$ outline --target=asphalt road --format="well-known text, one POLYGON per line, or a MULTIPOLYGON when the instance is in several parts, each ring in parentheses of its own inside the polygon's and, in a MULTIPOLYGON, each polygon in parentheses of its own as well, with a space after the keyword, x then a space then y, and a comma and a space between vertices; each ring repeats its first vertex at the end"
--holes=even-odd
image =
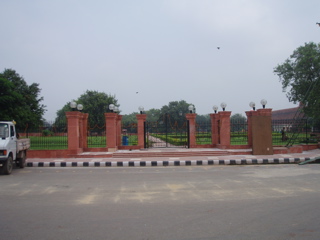
POLYGON ((217 166, 116 168, 35 168, 15 169, 10 176, 0 175, 0 224, 1 228, 0 239, 48 240, 107 239, 159 239, 192 240, 223 239, 280 239, 320 239, 319 221, 320 217, 319 203, 320 199, 320 164, 302 165, 261 165, 239 166, 217 166))

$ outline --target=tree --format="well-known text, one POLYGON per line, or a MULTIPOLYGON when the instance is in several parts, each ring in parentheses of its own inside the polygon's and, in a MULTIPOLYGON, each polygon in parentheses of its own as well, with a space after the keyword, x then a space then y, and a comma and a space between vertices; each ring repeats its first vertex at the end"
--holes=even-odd
POLYGON ((160 110, 160 117, 162 117, 162 118, 166 115, 168 116, 169 122, 171 125, 175 125, 179 127, 185 126, 184 125, 186 121, 185 114, 188 113, 189 113, 188 106, 193 104, 188 103, 184 100, 179 100, 181 101, 170 101, 168 105, 164 105, 160 110))
POLYGON ((43 97, 39 97, 41 89, 39 88, 39 84, 35 83, 28 85, 25 81, 15 70, 9 69, 5 69, 4 72, 0 73, 0 116, 0 120, 15 120, 17 123, 17 127, 21 129, 28 127, 36 126, 41 123, 43 119, 42 117, 45 111, 45 106, 41 102, 43 101, 43 97))
MULTIPOLYGON (((88 121, 90 126, 94 126, 96 125, 100 127, 104 126, 105 124, 105 118, 104 113, 108 111, 108 108, 109 104, 113 104, 118 107, 119 107, 117 100, 114 95, 109 95, 105 93, 96 91, 92 91, 88 90, 83 94, 76 100, 77 104, 81 104, 83 105, 83 109, 82 111, 89 114, 88 121)), ((65 112, 69 111, 73 111, 72 110, 70 106, 70 102, 68 102, 61 109, 57 111, 57 115, 56 122, 61 119, 65 119, 65 112)))
POLYGON ((241 114, 237 113, 237 114, 232 115, 230 119, 231 125, 231 132, 237 132, 245 130, 247 127, 247 118, 245 117, 241 114))
POLYGON ((290 102, 301 103, 304 107, 304 111, 308 116, 316 119, 320 119, 319 111, 320 107, 320 94, 319 96, 320 88, 319 78, 320 74, 320 45, 312 42, 306 44, 297 48, 290 57, 283 64, 279 65, 274 69, 274 73, 278 75, 284 92, 288 89, 287 96, 290 102))

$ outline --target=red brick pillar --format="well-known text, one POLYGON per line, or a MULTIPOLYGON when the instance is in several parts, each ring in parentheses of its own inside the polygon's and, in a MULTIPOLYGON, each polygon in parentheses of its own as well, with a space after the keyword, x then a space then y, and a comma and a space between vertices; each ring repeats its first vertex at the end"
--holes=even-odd
POLYGON ((115 152, 117 149, 117 118, 118 114, 116 113, 105 113, 106 127, 106 142, 107 148, 109 152, 115 152))
POLYGON ((122 115, 118 115, 116 120, 117 122, 117 146, 121 146, 121 140, 122 124, 122 115))
POLYGON ((82 131, 82 143, 80 143, 82 148, 87 148, 88 146, 87 142, 88 128, 88 118, 89 114, 87 113, 82 113, 82 129, 81 127, 82 131))
POLYGON ((195 148, 196 146, 196 123, 195 118, 196 120, 196 114, 194 113, 187 113, 186 116, 187 121, 188 119, 189 125, 189 148, 195 148))
POLYGON ((218 130, 219 126, 219 115, 216 113, 212 114, 210 114, 211 122, 211 133, 212 143, 213 147, 216 147, 219 142, 219 134, 218 130))
POLYGON ((225 149, 230 147, 231 144, 230 139, 230 121, 231 111, 223 111, 218 113, 219 117, 220 131, 220 143, 218 147, 221 148, 225 149))
POLYGON ((66 115, 68 127, 68 149, 70 152, 70 154, 77 154, 83 151, 82 150, 80 147, 80 123, 81 113, 77 111, 73 111, 75 112, 66 112, 66 115))
POLYGON ((138 142, 138 147, 140 148, 144 148, 145 146, 145 137, 144 128, 144 124, 146 120, 147 115, 145 114, 137 114, 136 116, 137 120, 137 124, 138 124, 137 128, 138 142))
POLYGON ((247 111, 246 113, 245 111, 247 118, 247 124, 248 128, 247 132, 248 131, 247 135, 248 139, 248 143, 249 147, 252 147, 252 116, 257 116, 258 114, 258 112, 256 111, 247 111))

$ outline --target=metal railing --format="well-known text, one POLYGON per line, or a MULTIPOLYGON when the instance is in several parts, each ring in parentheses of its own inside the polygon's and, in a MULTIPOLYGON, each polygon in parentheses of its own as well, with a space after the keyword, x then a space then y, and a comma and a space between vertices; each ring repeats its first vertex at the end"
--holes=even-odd
POLYGON ((272 120, 272 135, 273 145, 281 145, 287 146, 289 142, 290 145, 297 144, 308 144, 317 143, 320 139, 320 130, 313 120, 309 118, 299 119, 299 123, 293 119, 279 120, 272 120))
POLYGON ((98 124, 90 126, 88 123, 87 141, 88 148, 102 148, 106 147, 106 129, 105 125, 99 126, 98 124))
POLYGON ((248 128, 247 121, 243 119, 231 119, 230 124, 230 139, 231 145, 247 145, 248 143, 248 128))
POLYGON ((211 124, 211 123, 210 119, 209 121, 205 121, 199 122, 196 123, 196 143, 200 145, 208 144, 212 144, 211 124))
POLYGON ((51 121, 53 122, 46 121, 39 125, 34 127, 29 127, 27 124, 23 129, 21 128, 17 129, 20 138, 30 138, 31 143, 30 150, 48 150, 63 149, 67 149, 68 147, 67 127, 66 120, 62 119, 61 121, 51 121))
POLYGON ((130 122, 132 123, 128 123, 122 124, 122 128, 121 145, 123 146, 130 145, 128 146, 138 145, 137 127, 137 122, 130 122))

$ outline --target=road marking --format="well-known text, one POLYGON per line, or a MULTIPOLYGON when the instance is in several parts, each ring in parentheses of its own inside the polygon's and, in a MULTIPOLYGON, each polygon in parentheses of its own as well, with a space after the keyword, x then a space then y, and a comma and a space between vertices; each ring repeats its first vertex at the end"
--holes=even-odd
POLYGON ((89 194, 78 200, 77 201, 78 204, 89 205, 87 204, 92 204, 95 200, 97 197, 97 195, 95 194, 89 194))

